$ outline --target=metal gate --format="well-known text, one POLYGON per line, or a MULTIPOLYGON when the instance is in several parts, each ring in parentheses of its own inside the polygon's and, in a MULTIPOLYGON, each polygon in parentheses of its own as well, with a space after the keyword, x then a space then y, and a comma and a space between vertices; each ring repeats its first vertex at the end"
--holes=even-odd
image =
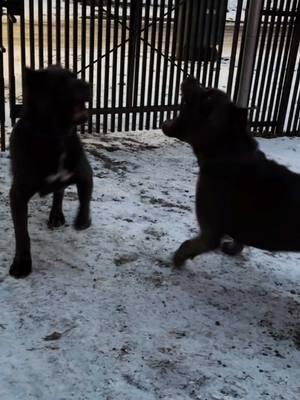
POLYGON ((196 75, 204 84, 218 86, 224 31, 227 0, 116 0, 112 1, 96 0, 23 0, 18 2, 20 7, 16 11, 16 20, 8 19, 8 59, 10 116, 13 122, 21 114, 23 79, 25 65, 34 68, 42 68, 50 64, 59 63, 72 70, 91 83, 93 91, 89 106, 90 110, 89 131, 100 132, 158 128, 162 120, 178 109, 180 94, 180 84, 183 78, 189 74, 196 75))
POLYGON ((300 11, 299 0, 265 0, 262 9, 260 25, 257 37, 257 48, 252 79, 251 91, 249 97, 250 118, 254 132, 262 136, 299 135, 300 123, 300 50, 300 11))
POLYGON ((3 46, 3 42, 2 21, 2 5, 0 0, 0 132, 1 146, 0 144, 1 151, 5 151, 5 105, 4 84, 4 77, 3 54, 5 50, 3 46))
MULTIPOLYGON (((228 23, 227 0, 0 0, 0 117, 2 150, 5 146, 4 128, 5 114, 4 93, 9 102, 10 119, 13 124, 20 114, 22 106, 24 67, 29 66, 35 69, 58 63, 73 70, 81 77, 90 82, 93 90, 89 105, 90 111, 88 130, 96 132, 139 130, 158 128, 163 120, 173 115, 179 109, 180 95, 180 83, 186 75, 194 75, 206 86, 221 87, 236 101, 243 78, 243 54, 247 54, 247 24, 251 25, 249 18, 249 7, 258 0, 237 0, 233 23, 228 23), (3 53, 2 28, 4 24, 4 45, 8 51, 3 53), (3 58, 6 82, 3 81, 3 58), (1 15, 7 6, 7 15, 1 15)), ((300 110, 299 0, 261 0, 263 4, 256 41, 256 50, 253 69, 250 74, 251 86, 248 99, 249 114, 254 133, 261 135, 298 135, 300 110)))

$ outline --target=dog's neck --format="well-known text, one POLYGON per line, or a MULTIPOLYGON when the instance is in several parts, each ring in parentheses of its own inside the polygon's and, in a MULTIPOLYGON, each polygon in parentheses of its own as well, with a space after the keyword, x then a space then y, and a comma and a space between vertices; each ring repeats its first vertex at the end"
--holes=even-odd
POLYGON ((24 115, 20 118, 20 122, 28 127, 27 131, 28 130, 31 135, 40 137, 41 138, 50 139, 56 141, 60 141, 69 136, 76 134, 76 126, 71 126, 63 127, 59 124, 54 121, 42 121, 38 118, 34 119, 24 115))
POLYGON ((224 135, 224 137, 220 136, 218 137, 220 138, 214 146, 211 142, 208 145, 202 144, 198 146, 196 145, 192 145, 193 150, 198 161, 199 166, 208 161, 209 162, 217 161, 221 159, 226 160, 226 159, 237 160, 250 159, 254 157, 259 151, 258 144, 256 140, 246 131, 242 133, 239 132, 237 135, 224 135))
POLYGON ((249 136, 249 140, 244 142, 242 146, 236 146, 226 145, 217 147, 208 151, 199 150, 198 148, 194 147, 193 148, 194 153, 197 159, 199 167, 203 166, 206 162, 218 162, 221 160, 249 160, 261 153, 257 143, 254 139, 249 136))

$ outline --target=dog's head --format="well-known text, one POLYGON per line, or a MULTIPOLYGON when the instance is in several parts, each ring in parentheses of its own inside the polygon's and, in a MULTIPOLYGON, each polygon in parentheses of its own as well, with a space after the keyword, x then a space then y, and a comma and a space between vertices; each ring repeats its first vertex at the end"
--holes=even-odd
POLYGON ((182 96, 182 102, 179 114, 174 119, 165 121, 162 126, 162 130, 167 136, 176 138, 188 143, 193 147, 195 151, 206 155, 219 153, 240 145, 246 137, 250 138, 247 132, 247 111, 234 105, 225 93, 219 90, 211 88, 203 88, 194 78, 188 78, 181 84, 182 96))
POLYGON ((87 83, 77 78, 76 74, 59 66, 50 66, 48 68, 36 71, 26 68, 25 75, 25 82, 24 105, 25 113, 43 122, 51 121, 55 121, 55 125, 62 128, 67 128, 85 122, 88 117, 88 111, 85 106, 90 97, 90 88, 87 83))

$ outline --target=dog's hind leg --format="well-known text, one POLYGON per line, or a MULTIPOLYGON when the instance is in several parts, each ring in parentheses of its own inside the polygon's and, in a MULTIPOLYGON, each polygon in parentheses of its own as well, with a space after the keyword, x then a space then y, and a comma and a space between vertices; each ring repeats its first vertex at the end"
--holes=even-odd
POLYGON ((221 249, 225 254, 233 256, 238 254, 241 253, 244 247, 245 246, 241 243, 231 238, 227 238, 229 239, 224 239, 221 244, 221 249))
POLYGON ((30 246, 30 238, 28 232, 28 202, 34 192, 31 192, 26 190, 22 191, 19 187, 13 185, 10 191, 10 203, 15 235, 15 245, 16 247, 14 259, 9 271, 10 275, 16 278, 23 278, 29 275, 32 270, 32 264, 30 246))
POLYGON ((65 224, 65 218, 63 212, 62 204, 63 204, 64 189, 62 189, 62 190, 54 192, 53 197, 52 207, 49 216, 48 223, 48 227, 51 228, 59 227, 65 224))
POLYGON ((203 253, 208 252, 215 249, 219 247, 220 242, 220 238, 212 235, 209 235, 205 233, 201 233, 200 235, 190 240, 183 242, 174 255, 173 261, 175 266, 179 267, 183 265, 187 259, 192 259, 197 256, 203 253))
POLYGON ((79 201, 79 208, 74 224, 75 229, 80 230, 87 229, 91 225, 90 208, 90 203, 92 194, 93 186, 92 170, 87 160, 84 160, 85 162, 83 166, 84 168, 81 173, 77 178, 77 186, 79 201))

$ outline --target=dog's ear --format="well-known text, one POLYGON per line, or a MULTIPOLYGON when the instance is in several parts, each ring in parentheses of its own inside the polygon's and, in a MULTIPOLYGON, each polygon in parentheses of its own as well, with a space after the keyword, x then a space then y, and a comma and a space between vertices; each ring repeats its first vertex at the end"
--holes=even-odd
POLYGON ((200 85, 198 81, 194 78, 192 77, 188 77, 182 82, 181 87, 182 94, 184 101, 188 102, 189 103, 193 102, 194 97, 200 87, 200 85))

